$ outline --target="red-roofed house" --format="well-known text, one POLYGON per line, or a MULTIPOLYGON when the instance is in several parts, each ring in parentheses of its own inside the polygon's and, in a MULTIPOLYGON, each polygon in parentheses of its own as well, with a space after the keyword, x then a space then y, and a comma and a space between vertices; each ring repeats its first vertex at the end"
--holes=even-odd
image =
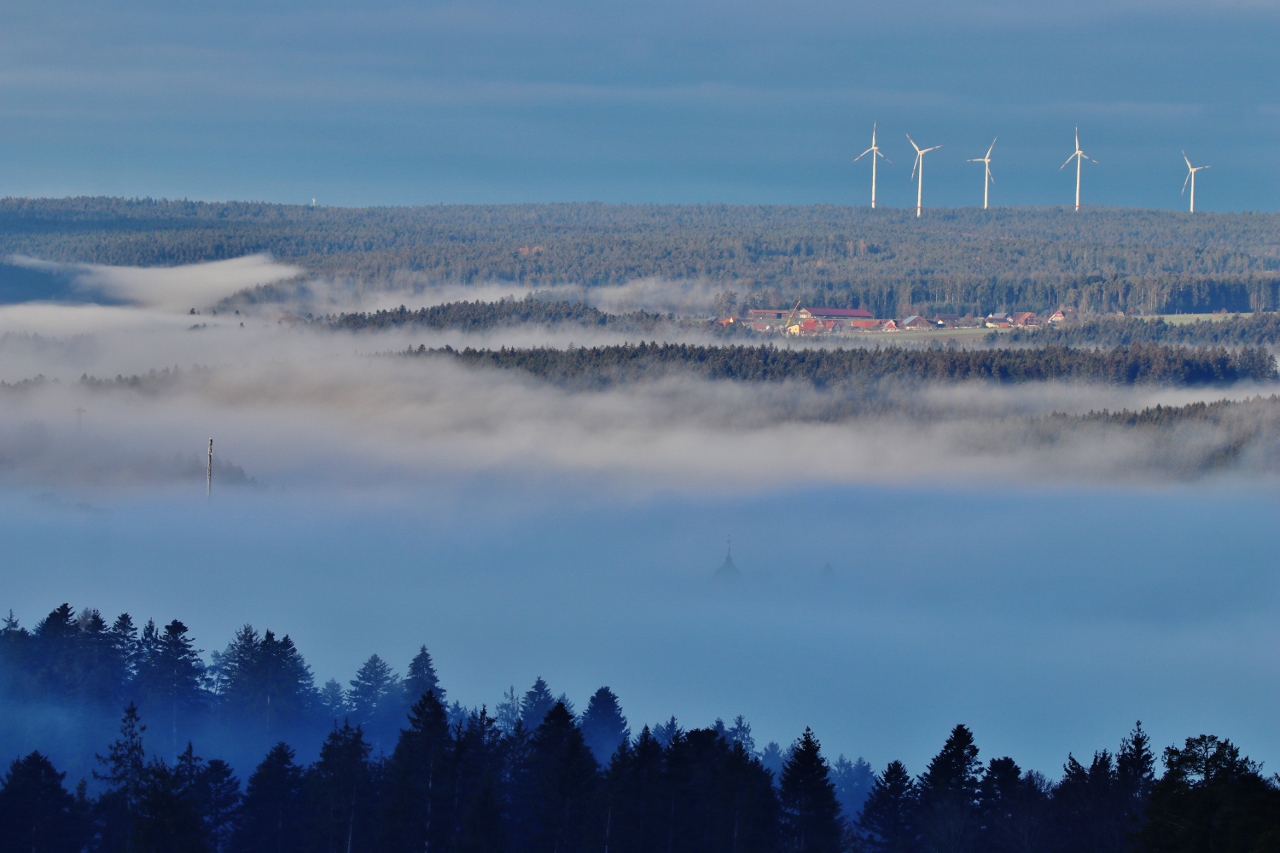
POLYGON ((860 308, 850 309, 818 307, 812 308, 801 308, 797 315, 801 319, 840 319, 844 320, 863 319, 870 319, 874 316, 865 309, 860 308))

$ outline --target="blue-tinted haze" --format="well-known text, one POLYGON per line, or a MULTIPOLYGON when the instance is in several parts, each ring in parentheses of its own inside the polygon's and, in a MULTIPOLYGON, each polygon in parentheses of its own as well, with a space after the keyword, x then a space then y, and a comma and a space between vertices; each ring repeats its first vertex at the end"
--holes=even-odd
POLYGON ((540 480, 482 477, 436 484, 422 491, 329 492, 222 490, 208 504, 200 493, 89 496, 5 493, 0 513, 6 563, 25 567, 5 580, 5 600, 31 623, 61 601, 160 620, 182 617, 204 649, 220 648, 243 622, 292 634, 322 679, 349 680, 362 660, 375 651, 403 668, 420 643, 428 643, 451 696, 469 704, 496 703, 509 684, 523 690, 540 674, 582 706, 598 685, 610 684, 636 727, 675 714, 689 727, 746 714, 760 740, 787 741, 811 724, 832 753, 863 754, 879 766, 899 756, 918 772, 957 721, 973 726, 986 757, 1007 754, 1055 776, 1070 750, 1080 757, 1114 744, 1141 717, 1160 746, 1202 731, 1231 737, 1258 760, 1277 761, 1277 575, 1274 489, 1134 491, 848 487, 754 491, 733 498, 711 492, 638 498, 540 480), (730 533, 744 582, 728 589, 710 581, 730 533))

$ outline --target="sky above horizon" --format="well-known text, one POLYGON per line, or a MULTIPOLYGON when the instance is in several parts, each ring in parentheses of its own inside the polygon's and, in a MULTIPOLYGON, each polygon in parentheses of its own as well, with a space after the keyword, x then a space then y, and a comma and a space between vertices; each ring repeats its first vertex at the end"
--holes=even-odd
POLYGON ((1072 129, 1079 123, 1083 149, 1099 163, 1085 163, 1084 203, 1181 209, 1182 149, 1201 165, 1196 204, 1201 210, 1276 210, 1280 191, 1280 113, 1273 46, 1280 41, 1280 6, 1273 2, 1092 2, 1020 4, 999 0, 953 4, 924 0, 887 5, 798 2, 587 3, 570 0, 459 3, 343 2, 103 3, 16 0, 0 12, 0 194, 22 196, 97 194, 307 202, 347 205, 554 201, 866 204, 870 164, 850 161, 868 145, 872 122, 879 121, 881 146, 892 161, 879 172, 882 205, 914 204, 908 132, 923 145, 944 145, 926 161, 925 205, 981 204, 981 156, 995 135, 993 205, 1066 204, 1072 200, 1075 175, 1057 168, 1072 151, 1072 129))

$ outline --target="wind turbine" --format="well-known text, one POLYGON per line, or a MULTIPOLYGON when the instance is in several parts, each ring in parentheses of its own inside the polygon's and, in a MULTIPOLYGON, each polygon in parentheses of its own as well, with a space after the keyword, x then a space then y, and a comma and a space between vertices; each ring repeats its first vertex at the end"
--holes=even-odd
POLYGON ((990 167, 991 154, 998 137, 993 139, 990 147, 984 158, 977 158, 969 159, 968 162, 981 162, 985 164, 984 193, 984 201, 983 210, 988 209, 989 191, 989 185, 994 182, 990 167))
POLYGON ((1194 214, 1195 194, 1195 173, 1200 170, 1210 168, 1208 165, 1196 167, 1192 165, 1184 150, 1182 153, 1188 168, 1188 173, 1187 177, 1184 181, 1182 192, 1185 193, 1189 182, 1191 190, 1190 195, 1190 212, 1194 214))
POLYGON ((1080 208, 1080 187, 1081 163, 1083 159, 1089 159, 1096 164, 1098 162, 1092 158, 1085 155, 1079 144, 1078 125, 1075 132, 1075 151, 1064 163, 1060 168, 1060 171, 1074 159, 1077 161, 1076 180, 1075 211, 1078 212, 1080 208))
POLYGON ((917 209, 917 218, 921 217, 922 199, 923 161, 924 154, 942 147, 941 145, 922 149, 916 144, 909 134, 905 134, 912 145, 916 152, 916 157, 913 165, 912 178, 916 177, 917 172, 919 173, 918 184, 917 209))
POLYGON ((872 154, 872 183, 871 206, 872 210, 876 208, 876 162, 877 157, 882 158, 891 163, 892 161, 882 154, 876 143, 876 123, 873 122, 873 131, 871 147, 855 158, 854 162, 858 161, 868 154, 872 154))

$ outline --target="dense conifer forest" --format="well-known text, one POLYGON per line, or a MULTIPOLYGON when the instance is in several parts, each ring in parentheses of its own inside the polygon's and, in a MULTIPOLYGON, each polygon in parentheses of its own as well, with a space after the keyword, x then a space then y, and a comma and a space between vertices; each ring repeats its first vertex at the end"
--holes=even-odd
POLYGON ((685 730, 674 718, 653 726, 631 724, 608 686, 596 691, 580 714, 540 678, 522 695, 511 689, 492 710, 449 705, 425 646, 400 677, 375 654, 345 687, 332 680, 318 689, 301 654, 288 637, 246 626, 207 662, 182 622, 136 624, 126 613, 108 624, 97 611, 61 605, 28 631, 11 614, 0 630, 0 691, 8 724, 0 738, 11 760, 0 784, 0 851, 421 851, 735 851, 1053 853, 1274 850, 1280 839, 1280 785, 1226 739, 1196 735, 1157 754, 1139 722, 1119 746, 1082 760, 1068 754, 1058 779, 1019 766, 1012 757, 983 758, 971 729, 957 724, 932 760, 915 776, 898 760, 875 772, 865 762, 825 757, 816 734, 805 728, 788 747, 757 744, 745 719, 685 730))
POLYGON ((1136 317, 1098 316, 1037 329, 1016 329, 988 335, 989 343, 1018 344, 1102 345, 1108 346, 1138 343, 1162 343, 1195 346, 1274 346, 1280 343, 1280 313, 1260 313, 1246 316, 1233 316, 1221 319, 1200 319, 1190 323, 1172 323, 1160 318, 1147 319, 1136 317))
POLYGON ((142 199, 72 198, 0 200, 0 254, 23 254, 48 260, 143 266, 193 263, 263 252, 302 266, 307 272, 379 287, 406 274, 437 282, 511 281, 534 286, 621 284, 644 278, 722 282, 740 292, 744 307, 774 307, 801 298, 814 305, 867 308, 877 316, 1052 309, 1064 304, 1093 312, 1163 313, 1280 309, 1280 216, 1272 214, 1188 214, 1124 209, 1088 209, 1078 216, 1060 208, 934 210, 918 222, 908 211, 819 206, 673 206, 575 204, 346 209, 243 202, 211 203, 142 199))
POLYGON ((774 346, 708 346, 662 343, 644 343, 584 348, 429 349, 423 346, 409 352, 415 357, 451 357, 464 364, 520 370, 542 379, 584 388, 684 374, 706 379, 752 382, 797 381, 817 387, 870 386, 882 382, 957 382, 977 380, 1011 383, 1046 381, 1086 381, 1126 385, 1141 384, 1195 385, 1274 380, 1278 377, 1275 359, 1265 348, 1194 348, 1140 343, 1099 350, 1059 346, 987 349, 885 347, 841 349, 809 348, 785 349, 774 346))
POLYGON ((324 320, 331 328, 350 331, 383 330, 395 328, 476 331, 488 331, 521 324, 551 325, 601 329, 626 333, 651 333, 665 323, 674 322, 674 318, 647 311, 635 311, 622 314, 610 314, 579 302, 556 301, 537 299, 531 295, 519 300, 505 299, 494 302, 452 302, 410 311, 401 305, 399 309, 354 313, 344 313, 324 320))

